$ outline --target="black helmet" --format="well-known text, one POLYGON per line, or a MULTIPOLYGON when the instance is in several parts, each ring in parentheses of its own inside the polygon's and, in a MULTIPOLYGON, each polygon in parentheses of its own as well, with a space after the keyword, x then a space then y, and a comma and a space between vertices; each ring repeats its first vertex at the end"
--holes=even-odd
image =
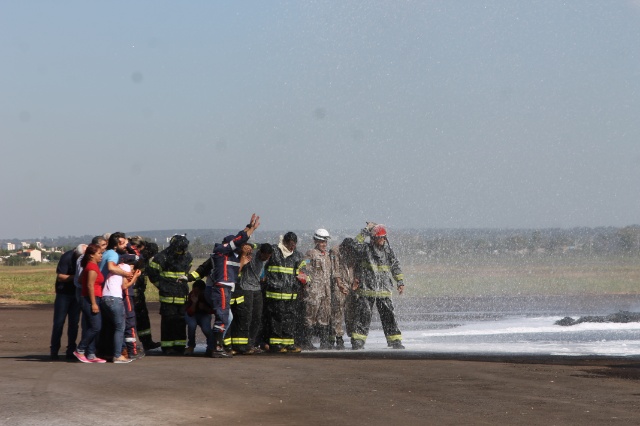
POLYGON ((179 252, 183 252, 187 249, 189 244, 189 240, 187 239, 186 234, 182 235, 175 234, 170 240, 170 244, 169 242, 170 248, 174 251, 179 252))

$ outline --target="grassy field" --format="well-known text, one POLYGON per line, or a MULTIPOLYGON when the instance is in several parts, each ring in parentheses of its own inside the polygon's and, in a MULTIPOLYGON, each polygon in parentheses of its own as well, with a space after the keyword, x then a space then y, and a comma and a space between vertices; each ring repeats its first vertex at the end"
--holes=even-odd
MULTIPOLYGON (((598 258, 561 257, 467 259, 463 258, 436 260, 402 259, 408 295, 428 296, 535 295, 622 294, 640 294, 640 259, 623 257, 598 258)), ((53 303, 54 297, 55 265, 16 267, 0 266, 0 302, 11 303, 53 303)), ((147 285, 147 300, 157 301, 158 293, 154 285, 147 285)), ((194 260, 194 266, 200 265, 203 259, 194 260)))

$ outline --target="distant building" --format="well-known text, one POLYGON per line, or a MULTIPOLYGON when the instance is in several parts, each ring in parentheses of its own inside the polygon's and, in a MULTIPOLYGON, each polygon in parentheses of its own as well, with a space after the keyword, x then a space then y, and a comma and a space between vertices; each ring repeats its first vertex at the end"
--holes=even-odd
POLYGON ((14 243, 13 243, 8 242, 3 244, 3 249, 10 251, 12 251, 16 250, 16 247, 14 243))
POLYGON ((36 248, 42 250, 43 246, 42 242, 35 242, 35 244, 36 248))
POLYGON ((26 257, 35 262, 42 262, 42 252, 39 250, 35 249, 33 250, 25 250, 20 254, 25 257, 26 257))
POLYGON ((21 242, 21 248, 24 249, 28 249, 30 247, 30 243, 26 242, 21 242))

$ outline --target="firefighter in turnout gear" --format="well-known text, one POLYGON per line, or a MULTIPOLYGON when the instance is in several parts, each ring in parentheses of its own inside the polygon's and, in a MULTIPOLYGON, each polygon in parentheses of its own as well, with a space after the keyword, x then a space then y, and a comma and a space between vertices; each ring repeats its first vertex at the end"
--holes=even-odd
POLYGON ((186 326, 184 317, 187 298, 189 291, 186 274, 188 274, 192 264, 192 255, 187 251, 189 242, 185 235, 174 235, 171 239, 168 247, 153 257, 147 268, 147 275, 152 284, 158 288, 159 292, 161 323, 161 346, 164 354, 183 354, 187 343, 186 326))
POLYGON ((378 310, 384 332, 388 345, 395 349, 405 349, 401 341, 402 337, 396 322, 393 305, 391 298, 394 281, 400 295, 404 290, 403 275, 397 259, 387 240, 387 232, 384 225, 368 222, 366 226, 356 238, 355 251, 356 258, 354 276, 354 287, 355 293, 353 303, 354 327, 351 336, 352 349, 363 349, 367 338, 374 304, 378 310), (370 238, 369 242, 365 242, 366 236, 370 238))
POLYGON ((305 311, 304 320, 304 337, 301 343, 302 349, 315 350, 312 341, 313 334, 318 334, 320 338, 320 349, 332 349, 333 332, 330 327, 331 311, 331 280, 333 276, 333 267, 327 247, 330 236, 328 231, 322 228, 315 231, 313 236, 315 247, 307 252, 305 256, 306 268, 308 278, 303 290, 305 311))
POLYGON ((296 250, 297 242, 297 235, 291 231, 280 238, 280 243, 273 246, 273 253, 266 265, 265 308, 265 313, 268 342, 270 351, 282 353, 293 352, 300 352, 300 347, 296 345, 294 337, 296 322, 302 320, 300 313, 300 304, 298 298, 301 288, 306 282, 306 275, 304 271, 305 262, 301 253, 296 250))
POLYGON ((212 287, 210 287, 212 304, 215 314, 215 318, 212 333, 212 338, 216 345, 215 349, 207 350, 206 355, 216 358, 227 358, 232 356, 231 349, 231 337, 225 342, 225 333, 230 323, 229 316, 231 294, 234 290, 242 264, 240 255, 243 246, 248 240, 252 234, 260 226, 259 217, 253 213, 249 224, 236 235, 230 235, 224 238, 222 244, 217 243, 214 247, 211 257, 213 268, 211 277, 212 287), (226 346, 230 351, 225 350, 226 346))

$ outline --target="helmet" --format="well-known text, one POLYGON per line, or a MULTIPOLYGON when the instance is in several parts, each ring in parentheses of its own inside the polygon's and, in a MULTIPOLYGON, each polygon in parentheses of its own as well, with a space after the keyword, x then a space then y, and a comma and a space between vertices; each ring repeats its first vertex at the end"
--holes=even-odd
POLYGON ((380 224, 374 226, 371 230, 371 236, 374 237, 386 237, 387 233, 386 228, 384 225, 380 224))
POLYGON ((327 241, 331 238, 329 233, 326 229, 320 228, 315 231, 314 236, 313 235, 314 240, 327 241))
POLYGON ((182 252, 186 250, 188 248, 189 242, 186 236, 186 234, 182 235, 177 234, 173 236, 172 237, 169 244, 172 249, 177 252, 182 252))

